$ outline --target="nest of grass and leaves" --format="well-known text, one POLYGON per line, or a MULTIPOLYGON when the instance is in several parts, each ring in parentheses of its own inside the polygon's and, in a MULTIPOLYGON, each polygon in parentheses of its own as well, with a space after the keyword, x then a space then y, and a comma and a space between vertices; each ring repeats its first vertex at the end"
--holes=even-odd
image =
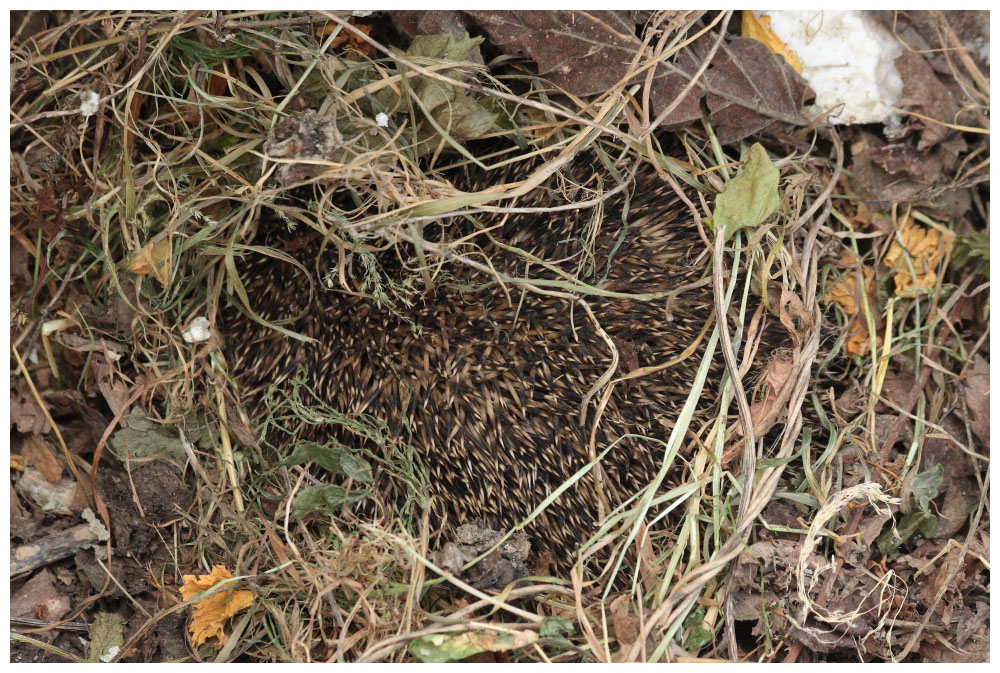
MULTIPOLYGON (((148 570, 152 597, 137 610, 94 591, 66 619, 89 622, 98 609, 136 612, 114 660, 136 656, 169 616, 185 615, 189 658, 220 661, 438 661, 476 656, 505 661, 675 661, 738 657, 767 662, 846 638, 868 659, 904 659, 920 636, 989 522, 982 514, 989 480, 968 430, 956 436, 943 420, 960 402, 962 382, 986 340, 955 328, 955 314, 989 286, 976 261, 989 254, 978 237, 956 238, 947 225, 914 206, 876 213, 857 205, 844 178, 844 151, 838 135, 825 125, 801 130, 796 150, 771 145, 775 208, 751 202, 760 219, 722 227, 715 198, 759 155, 748 143, 722 146, 708 119, 665 136, 651 133, 653 117, 639 66, 605 94, 583 102, 510 58, 491 70, 464 59, 478 41, 427 35, 399 48, 346 14, 63 12, 43 20, 30 13, 13 17, 11 244, 27 271, 12 284, 14 382, 56 431, 53 444, 107 528, 114 529, 97 477, 120 462, 167 459, 194 493, 156 532, 168 560, 148 570), (314 284, 358 292, 403 311, 434 265, 469 264, 488 270, 468 239, 423 241, 421 222, 507 212, 584 150, 605 158, 608 167, 651 161, 688 204, 714 260, 709 269, 726 330, 706 315, 707 354, 739 370, 770 320, 787 330, 789 346, 762 371, 711 383, 699 361, 688 402, 663 446, 663 468, 656 480, 609 514, 567 577, 528 577, 498 592, 480 590, 429 560, 441 533, 432 529, 421 456, 370 418, 344 416, 300 380, 289 397, 273 396, 267 418, 248 418, 226 352, 219 307, 230 301, 256 318, 236 267, 241 256, 262 255, 297 265, 287 252, 257 237, 262 219, 279 219, 289 231, 314 231, 345 260, 336 270, 312 270, 314 284), (942 517, 932 502, 949 483, 922 455, 927 433, 950 436, 977 462, 969 477, 976 498, 965 538, 945 549, 948 570, 921 623, 907 604, 907 585, 885 562, 909 550, 942 517), (65 389, 97 395, 104 427, 89 450, 79 450, 59 432, 46 391, 65 389), (330 444, 279 450, 273 436, 308 424, 345 427, 377 452, 330 444), (114 436, 136 420, 172 438, 157 455, 144 456, 114 436), (384 278, 368 250, 390 246, 415 263, 409 283, 384 278), (469 168, 505 175, 519 161, 531 162, 522 179, 471 192, 458 178, 469 168), (910 406, 885 398, 890 362, 910 362, 910 406), (305 119, 317 143, 291 146, 280 125, 305 119), (385 473, 406 497, 388 499, 372 488, 373 472, 385 473), (847 588, 833 580, 860 557, 865 579, 847 588), (704 395, 719 399, 715 418, 696 420, 692 411, 704 395), (659 486, 668 469, 686 473, 684 484, 663 493, 659 486), (902 419, 887 432, 880 425, 886 404, 902 419), (358 517, 349 505, 365 498, 374 517, 358 517), (845 606, 838 591, 853 591, 867 599, 845 606), (917 424, 900 452, 904 418, 917 424), (209 339, 196 337, 198 319, 208 319, 209 339), (670 515, 654 527, 647 514, 654 508, 670 515), (748 310, 750 294, 762 296, 762 311, 748 310)), ((573 276, 558 281, 501 277, 512 289, 568 292, 584 300, 595 289, 573 276)), ((657 59, 681 47, 694 22, 664 27, 657 59)), ((615 383, 613 367, 591 392, 605 401, 615 383)), ((305 339, 286 324, 272 324, 290 338, 305 339)))

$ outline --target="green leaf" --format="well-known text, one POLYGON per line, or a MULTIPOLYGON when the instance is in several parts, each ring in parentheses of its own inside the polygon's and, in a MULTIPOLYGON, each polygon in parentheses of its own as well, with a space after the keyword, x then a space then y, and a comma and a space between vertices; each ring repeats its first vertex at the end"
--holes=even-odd
MULTIPOLYGON (((131 460, 153 456, 164 458, 171 462, 175 471, 180 473, 187 461, 187 453, 177 431, 170 426, 164 426, 149 420, 143 410, 134 406, 128 418, 128 427, 117 430, 110 439, 111 445, 120 459, 124 462, 126 449, 131 460)), ((142 467, 133 465, 134 470, 142 467)))
MULTIPOLYGON (((897 526, 890 525, 876 538, 876 544, 879 550, 893 558, 898 554, 898 548, 918 531, 923 532, 924 527, 931 525, 924 523, 924 519, 933 516, 924 511, 914 511, 903 516, 897 526)), ((936 520, 933 525, 936 531, 936 520)))
POLYGON ((724 191, 717 197, 713 217, 714 227, 723 227, 727 240, 741 229, 756 227, 765 221, 776 212, 780 204, 780 197, 778 189, 779 173, 763 147, 759 143, 755 143, 748 152, 744 167, 727 185, 724 191))
POLYGON ((926 538, 932 538, 936 536, 938 529, 938 517, 928 512, 920 521, 918 524, 918 531, 926 538))
POLYGON ((433 112, 439 108, 446 107, 451 100, 455 98, 457 93, 454 87, 437 81, 427 79, 418 83, 418 86, 414 87, 415 93, 420 100, 428 110, 433 112))
POLYGON ((279 464, 284 465, 300 465, 310 462, 314 462, 331 473, 347 476, 359 482, 367 482, 372 480, 372 470, 370 464, 363 459, 358 457, 341 445, 320 444, 315 442, 301 442, 295 446, 294 451, 279 464))
POLYGON ((279 465, 300 465, 313 461, 326 470, 341 475, 341 458, 344 451, 343 447, 322 445, 314 442, 301 442, 296 445, 292 453, 282 461, 279 465))
POLYGON ((689 652, 694 653, 698 651, 712 640, 712 634, 700 624, 691 628, 684 643, 684 648, 689 652))
POLYGON ((937 497, 943 478, 943 468, 941 464, 937 464, 930 469, 918 474, 912 478, 910 485, 912 494, 919 509, 925 512, 929 510, 930 501, 937 497))
POLYGON ((345 451, 341 454, 340 461, 340 465, 342 474, 353 479, 358 482, 369 482, 373 479, 371 466, 367 461, 349 452, 345 451))
POLYGON ((974 232, 969 234, 958 236, 955 241, 951 267, 956 268, 961 268, 967 265, 974 265, 974 272, 980 273, 989 279, 990 241, 990 236, 988 232, 974 232))
POLYGON ((469 642, 467 638, 461 638, 466 634, 459 634, 459 636, 451 636, 447 634, 432 634, 414 639, 409 646, 409 650, 418 661, 425 663, 443 663, 463 659, 483 651, 483 648, 469 642))
POLYGON ((463 140, 479 138, 492 131, 497 116, 490 112, 475 100, 466 96, 461 96, 436 110, 434 114, 439 124, 457 140, 463 140))
POLYGON ((542 638, 560 638, 574 634, 574 626, 570 621, 560 617, 551 616, 545 618, 540 625, 539 630, 539 636, 542 638))
POLYGON ((451 34, 441 34, 439 35, 419 35, 415 37, 406 52, 406 57, 443 58, 447 52, 449 45, 455 40, 451 34))
POLYGON ((427 635, 414 639, 410 644, 410 652, 419 661, 427 663, 441 663, 460 660, 484 651, 495 652, 504 651, 526 646, 537 641, 538 635, 531 631, 509 632, 501 632, 489 630, 481 630, 456 633, 443 633, 427 635))
POLYGON ((439 35, 420 35, 415 38, 406 52, 407 57, 418 57, 446 59, 456 61, 464 60, 473 49, 484 41, 483 37, 470 38, 467 33, 462 40, 456 41, 451 33, 439 35))
POLYGON ((317 512, 328 515, 346 505, 352 504, 361 500, 369 494, 371 490, 352 490, 349 494, 344 487, 337 485, 318 485, 305 488, 297 494, 293 502, 292 507, 294 516, 301 517, 312 512, 317 512))
POLYGON ((170 46, 180 51, 187 56, 207 67, 211 67, 222 61, 243 57, 252 53, 251 49, 236 43, 229 43, 216 48, 208 47, 197 41, 179 35, 170 39, 170 46))

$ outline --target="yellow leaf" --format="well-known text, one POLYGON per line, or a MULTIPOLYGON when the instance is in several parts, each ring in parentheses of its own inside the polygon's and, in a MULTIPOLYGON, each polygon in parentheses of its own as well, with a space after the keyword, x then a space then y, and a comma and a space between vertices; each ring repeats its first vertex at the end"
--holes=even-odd
POLYGON ((912 217, 906 217, 901 224, 899 234, 895 239, 884 259, 885 264, 891 268, 894 274, 895 294, 899 295, 915 288, 933 288, 937 281, 936 271, 940 262, 951 247, 954 237, 951 233, 943 233, 936 228, 927 229, 916 224, 912 217))
POLYGON ((167 236, 156 242, 148 243, 139 251, 127 270, 138 275, 146 275, 152 272, 157 280, 164 285, 168 284, 172 263, 172 249, 170 237, 167 236))
POLYGON ((795 52, 773 32, 770 26, 771 21, 770 17, 764 16, 757 17, 752 10, 742 10, 742 35, 756 40, 763 43, 768 49, 784 58, 798 73, 802 74, 802 66, 795 52))
MULTIPOLYGON (((252 591, 219 589, 219 591, 202 599, 194 608, 192 621, 189 627, 192 645, 196 648, 213 636, 217 638, 219 648, 223 645, 227 638, 223 628, 227 620, 253 603, 254 597, 252 591)), ((210 589, 221 582, 232 578, 231 573, 222 565, 215 565, 210 574, 197 576, 191 575, 183 575, 184 586, 180 589, 182 597, 185 601, 189 600, 200 592, 210 589)))

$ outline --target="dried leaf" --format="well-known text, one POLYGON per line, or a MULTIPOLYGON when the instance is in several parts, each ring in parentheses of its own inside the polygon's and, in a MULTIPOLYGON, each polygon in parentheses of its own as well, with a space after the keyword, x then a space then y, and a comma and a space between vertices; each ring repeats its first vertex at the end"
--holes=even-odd
POLYGON ((48 621, 57 621, 70 610, 70 600, 58 591, 53 582, 54 578, 50 570, 42 568, 36 575, 10 596, 10 604, 9 613, 10 617, 36 619, 42 619, 48 621))
POLYGON ((116 416, 122 409, 127 407, 132 392, 113 365, 101 354, 97 354, 92 361, 92 369, 100 391, 112 411, 116 416))
POLYGON ((138 275, 146 275, 152 272, 157 280, 164 285, 168 284, 172 267, 172 247, 170 237, 165 235, 161 240, 148 243, 140 249, 135 258, 126 269, 138 275))
MULTIPOLYGON (((226 621, 234 615, 252 605, 254 598, 252 591, 242 590, 222 589, 206 597, 196 604, 193 611, 193 618, 189 627, 191 643, 196 648, 213 636, 218 639, 218 648, 225 644, 227 637, 223 629, 226 621)), ((232 579, 231 573, 222 565, 215 565, 210 575, 183 575, 184 586, 180 589, 182 597, 186 602, 200 592, 211 589, 221 582, 232 579)))
MULTIPOLYGON (((370 58, 375 58, 377 51, 374 46, 364 40, 354 32, 343 28, 330 44, 330 48, 337 49, 344 47, 343 51, 356 51, 370 58)), ((317 37, 324 38, 330 34, 339 26, 333 22, 317 26, 315 30, 317 37)), ((353 17, 348 19, 348 23, 367 35, 371 34, 372 26, 362 24, 356 25, 353 17)))
POLYGON ((967 375, 964 383, 966 404, 968 412, 966 420, 972 432, 984 448, 989 447, 990 433, 990 387, 989 364, 981 355, 977 354, 974 359, 972 368, 967 375))
POLYGON ((124 645, 124 619, 116 613, 97 613, 90 629, 90 642, 87 648, 87 661, 92 663, 107 662, 116 655, 124 645))
POLYGON ((838 303, 848 315, 854 315, 858 310, 858 306, 855 300, 855 294, 857 285, 856 280, 856 273, 852 271, 844 276, 835 284, 831 288, 824 297, 826 303, 838 303))
MULTIPOLYGON (((771 413, 779 398, 779 393, 793 375, 792 367, 793 361, 791 357, 777 357, 771 362, 765 375, 766 389, 765 398, 751 405, 751 419, 754 427, 771 413)), ((741 433, 742 433, 742 426, 738 426, 741 433)))
POLYGON ((10 408, 10 415, 12 424, 20 433, 37 435, 46 434, 52 430, 44 412, 30 395, 11 401, 10 408))
POLYGON ((923 288, 933 288, 937 280, 937 267, 954 242, 954 235, 935 228, 925 228, 915 223, 912 217, 907 217, 902 223, 900 230, 884 260, 885 264, 891 268, 894 274, 895 292, 897 296, 912 289, 923 288))
POLYGON ((620 648, 624 650, 630 649, 641 634, 641 626, 639 618, 636 613, 629 594, 622 594, 612 600, 609 606, 612 618, 612 625, 614 636, 620 648))
MULTIPOLYGON (((812 93, 805 80, 782 59, 753 38, 727 37, 694 88, 677 103, 678 97, 707 57, 718 35, 714 29, 680 51, 673 61, 656 67, 651 86, 652 114, 671 106, 672 112, 662 123, 663 128, 680 128, 702 119, 701 100, 707 103, 710 120, 721 143, 728 144, 764 130, 775 124, 801 120, 800 110, 812 93)), ((523 12, 490 10, 466 12, 505 54, 525 54, 537 63, 539 73, 575 96, 601 95, 626 78, 633 62, 643 63, 648 57, 635 58, 645 48, 637 33, 637 14, 627 11, 549 11, 523 12)), ((669 24, 671 30, 690 24, 697 15, 689 12, 676 12, 669 24)), ((645 72, 627 83, 644 83, 645 72)))
POLYGON ((763 43, 770 51, 783 57, 788 64, 801 74, 802 68, 800 61, 794 51, 774 33, 770 26, 772 20, 767 16, 756 16, 752 10, 743 10, 741 30, 743 36, 763 43))
POLYGON ((812 317, 806 309, 804 304, 797 294, 782 287, 778 304, 778 312, 779 320, 791 336, 796 346, 799 344, 799 331, 795 324, 794 320, 798 319, 805 323, 806 327, 811 327, 813 323, 812 317))
POLYGON ((44 476, 47 481, 55 485, 62 481, 62 465, 49 444, 39 436, 32 435, 26 438, 23 447, 21 454, 26 465, 37 467, 38 471, 44 476))

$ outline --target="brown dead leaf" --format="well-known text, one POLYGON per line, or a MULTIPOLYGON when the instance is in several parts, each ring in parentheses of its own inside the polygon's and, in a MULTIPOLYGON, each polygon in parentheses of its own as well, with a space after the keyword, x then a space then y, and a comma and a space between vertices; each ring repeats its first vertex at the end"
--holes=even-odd
POLYGON ((46 480, 53 484, 58 484, 62 479, 62 465, 52 448, 44 439, 36 435, 32 435, 25 438, 21 454, 24 460, 25 465, 36 467, 46 480))
POLYGON ((147 275, 152 272, 155 278, 163 285, 168 284, 172 268, 172 246, 170 236, 165 236, 158 241, 150 242, 143 246, 129 265, 127 270, 138 275, 147 275))
MULTIPOLYGON (((955 123, 959 107, 950 89, 942 83, 924 55, 914 51, 904 49, 902 55, 893 62, 903 82, 903 97, 898 103, 898 107, 907 107, 927 117, 946 123, 955 123)), ((907 123, 921 129, 918 149, 925 149, 933 146, 955 131, 943 126, 914 117, 907 120, 907 123)))
POLYGON ((899 236, 893 242, 883 262, 894 272, 895 292, 897 296, 909 290, 917 288, 933 288, 937 280, 937 267, 954 242, 954 235, 935 228, 925 228, 915 223, 914 218, 907 216, 900 225, 899 236))
POLYGON ((794 360, 790 357, 776 357, 771 362, 765 375, 766 391, 764 399, 754 403, 750 408, 752 422, 755 427, 772 413, 780 397, 779 393, 789 381, 793 374, 792 365, 794 360))
POLYGON ((990 433, 990 367, 985 358, 977 354, 974 359, 972 368, 967 375, 964 383, 966 403, 968 412, 966 420, 972 432, 979 441, 983 447, 989 447, 990 433))
POLYGON ((79 312, 88 325, 95 329, 108 333, 112 336, 122 338, 131 336, 137 313, 124 299, 117 295, 103 304, 92 304, 88 298, 87 302, 80 305, 79 312))
POLYGON ((127 405, 131 395, 130 389, 120 376, 113 365, 107 361, 103 354, 96 354, 92 361, 92 367, 100 392, 107 402, 112 412, 116 415, 127 405))
POLYGON ((916 384, 916 380, 913 374, 905 371, 901 371, 894 367, 890 367, 886 372, 881 389, 881 395, 898 407, 907 408, 909 398, 916 384))
POLYGON ((757 17, 752 10, 742 10, 741 34, 745 37, 757 40, 767 46, 770 51, 781 56, 800 74, 802 73, 802 66, 795 52, 772 31, 770 17, 764 16, 757 17))
MULTIPOLYGON (((333 49, 343 48, 343 51, 354 51, 373 59, 376 55, 376 50, 374 46, 364 40, 352 31, 342 30, 334 39, 329 46, 333 49)), ((317 37, 324 38, 329 35, 337 28, 339 24, 331 23, 318 25, 315 30, 317 37)), ((364 24, 355 24, 355 19, 352 17, 348 19, 348 23, 367 35, 371 33, 372 27, 364 24)))
MULTIPOLYGON (((204 598, 194 606, 193 618, 189 627, 192 645, 197 648, 208 639, 214 637, 218 639, 218 647, 222 647, 227 639, 224 629, 226 621, 234 615, 252 605, 255 597, 251 591, 222 589, 204 598)), ((209 575, 183 575, 184 586, 180 589, 182 597, 185 601, 189 600, 200 592, 211 589, 221 582, 232 578, 231 573, 222 565, 215 565, 209 575)))
POLYGON ((51 431, 51 427, 43 411, 31 396, 26 396, 11 401, 10 408, 11 425, 20 433, 38 435, 47 433, 51 431))
POLYGON ((629 650, 640 636, 641 628, 638 616, 634 612, 630 594, 622 594, 611 600, 609 605, 612 617, 612 625, 615 637, 620 648, 625 651, 629 650))
MULTIPOLYGON (((645 53, 635 58, 644 45, 636 34, 639 15, 626 11, 551 11, 523 12, 490 10, 466 12, 505 54, 524 54, 537 62, 539 74, 578 97, 605 93, 628 75, 632 62, 643 63, 649 58, 645 53)), ((705 99, 715 132, 721 143, 730 143, 777 125, 801 121, 800 110, 812 93, 804 79, 781 58, 755 39, 727 36, 698 82, 663 121, 662 128, 679 128, 701 119, 701 100, 705 99)), ((674 104, 710 52, 718 36, 717 27, 680 51, 672 61, 658 66, 653 77, 651 95, 653 115, 674 104)), ((677 11, 668 30, 687 24, 695 14, 677 11)), ((645 81, 644 73, 628 83, 645 81)))
POLYGON ((856 129, 853 134, 856 139, 850 146, 851 164, 851 188, 864 199, 888 205, 894 202, 903 202, 911 200, 925 188, 927 184, 903 174, 897 175, 889 174, 882 166, 881 150, 887 143, 882 139, 872 134, 856 129))
POLYGON ((789 333, 795 345, 798 346, 800 337, 799 330, 796 326, 794 320, 798 319, 803 321, 808 329, 813 325, 812 317, 806 309, 804 304, 798 295, 782 287, 778 304, 778 312, 779 320, 789 333))
POLYGON ((48 569, 43 569, 30 580, 15 594, 11 596, 10 611, 10 617, 40 619, 47 621, 57 621, 70 610, 70 600, 58 592, 53 581, 54 577, 48 569))

